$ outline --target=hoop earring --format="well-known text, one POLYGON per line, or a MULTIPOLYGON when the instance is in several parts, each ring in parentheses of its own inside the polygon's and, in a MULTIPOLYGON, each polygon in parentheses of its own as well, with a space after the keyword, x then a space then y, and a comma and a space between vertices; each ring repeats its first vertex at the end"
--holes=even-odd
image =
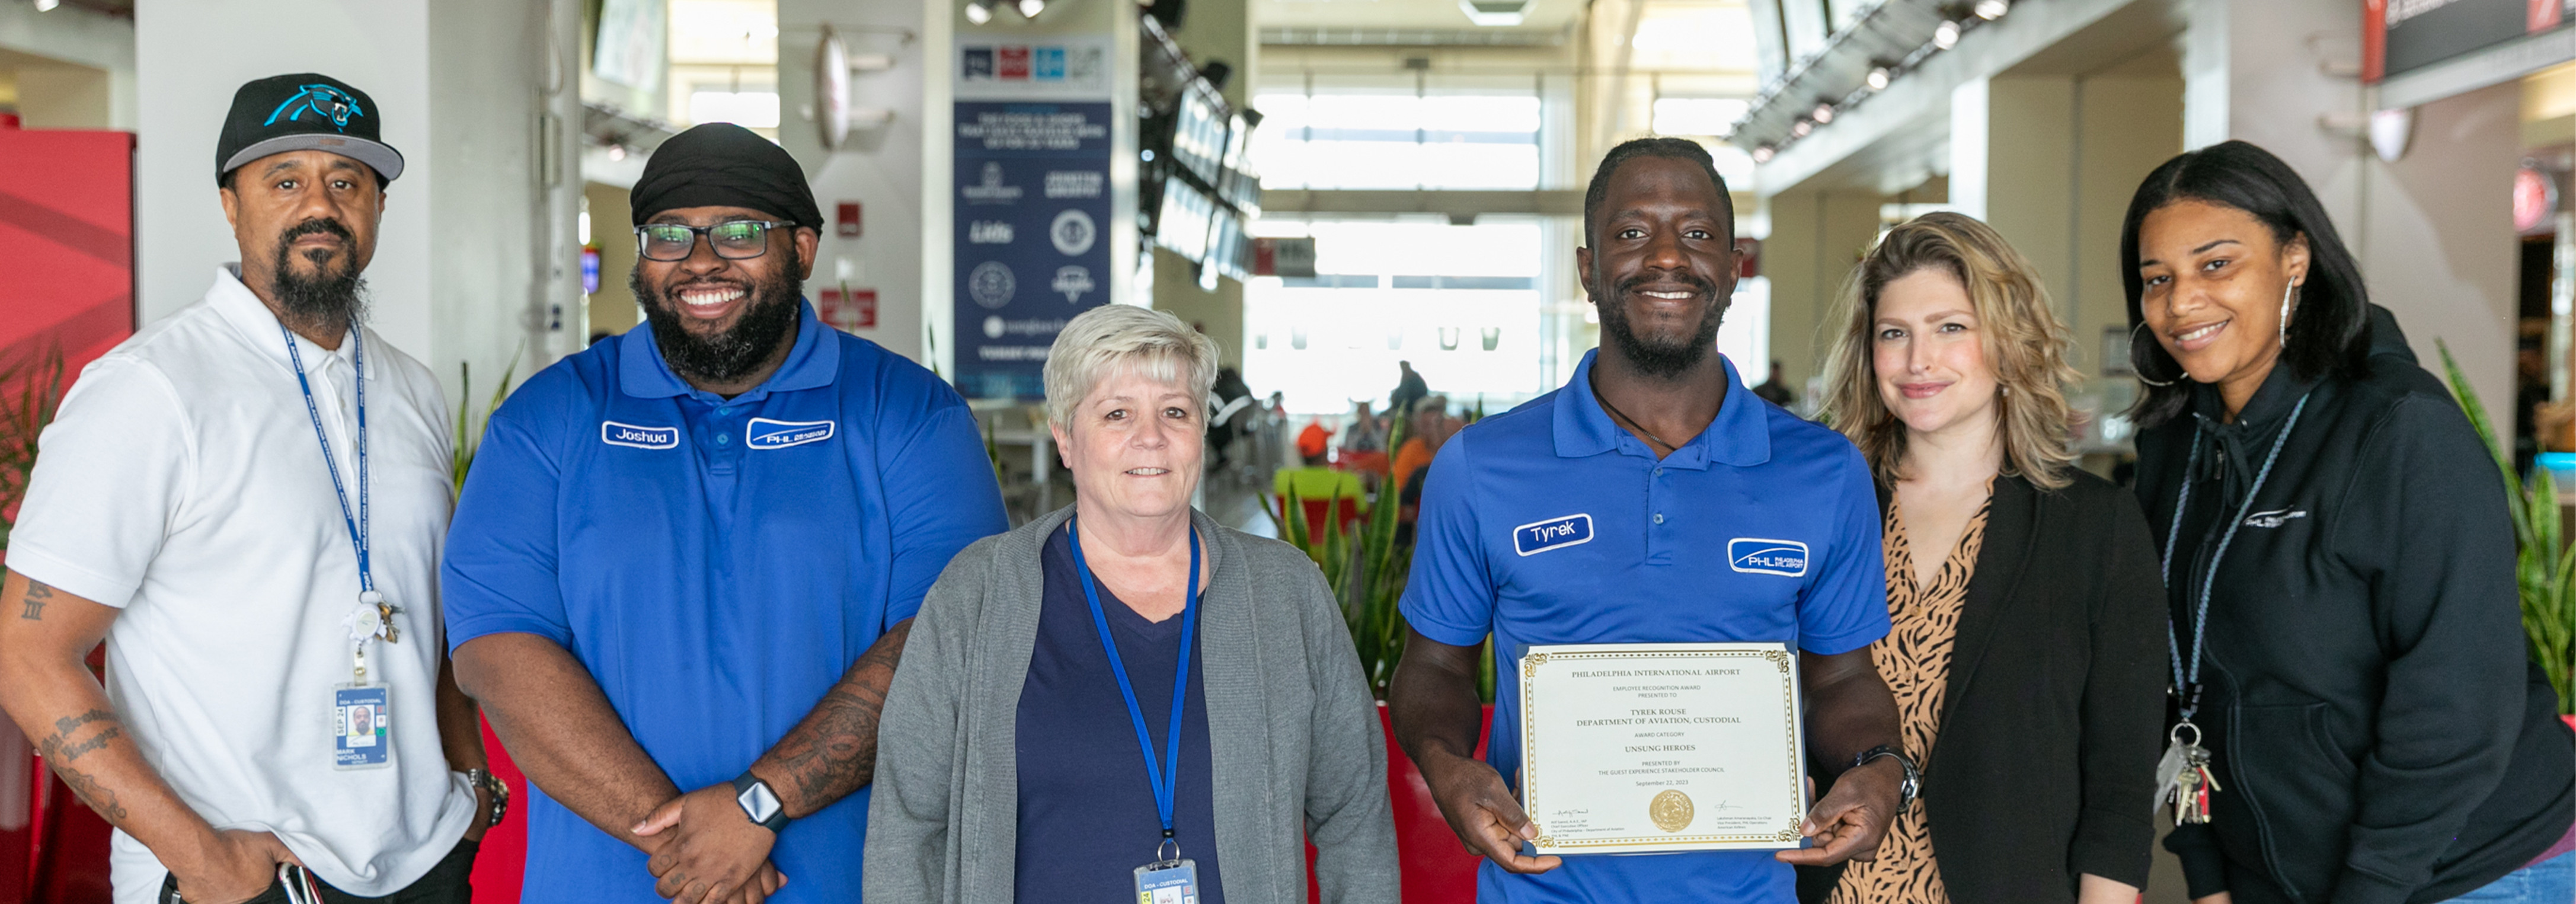
POLYGON ((2142 321, 2131 329, 2131 339, 2130 359, 2133 375, 2142 382, 2152 387, 2163 388, 2172 386, 2180 381, 2180 377, 2169 380, 2158 380, 2148 376, 2137 352, 2139 332, 2147 325, 2142 321))
POLYGON ((2286 331, 2292 307, 2292 303, 2299 285, 2297 281, 2293 280, 2286 286, 2281 306, 2278 333, 2278 340, 2283 349, 2286 350, 2286 331))

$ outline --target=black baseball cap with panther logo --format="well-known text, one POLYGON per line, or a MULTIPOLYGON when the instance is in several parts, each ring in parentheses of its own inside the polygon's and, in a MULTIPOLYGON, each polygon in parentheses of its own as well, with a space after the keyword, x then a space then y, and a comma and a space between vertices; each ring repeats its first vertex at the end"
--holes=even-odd
POLYGON ((380 183, 388 183, 403 172, 403 155, 382 142, 379 113, 368 94, 335 78, 310 72, 275 76, 246 83, 237 91, 221 133, 216 154, 218 185, 225 185, 232 170, 256 159, 288 151, 319 150, 334 153, 365 163, 377 172, 380 183))

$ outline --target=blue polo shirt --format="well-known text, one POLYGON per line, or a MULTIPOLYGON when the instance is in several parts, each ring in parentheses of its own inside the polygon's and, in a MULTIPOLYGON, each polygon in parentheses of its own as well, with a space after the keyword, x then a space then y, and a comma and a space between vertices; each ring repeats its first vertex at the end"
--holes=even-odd
MULTIPOLYGON (((1870 473, 1859 451, 1835 431, 1797 417, 1752 395, 1727 361, 1727 394, 1711 426, 1660 462, 1646 445, 1610 420, 1589 387, 1595 353, 1589 353, 1560 390, 1464 429, 1440 450, 1424 484, 1415 559, 1400 610, 1416 630, 1440 643, 1469 647, 1493 634, 1498 674, 1507 675, 1529 645, 1648 642, 1785 642, 1819 655, 1863 648, 1889 632, 1877 503, 1870 473)), ((1514 876, 1487 862, 1479 870, 1479 900, 1489 902, 1792 901, 1793 871, 1766 851, 1626 856, 1577 854, 1546 875, 1514 876)), ((1487 760, 1517 788, 1520 750, 1518 686, 1499 681, 1487 760)))
MULTIPOLYGON (((505 631, 540 635, 567 648, 588 669, 637 742, 683 791, 726 782, 740 774, 798 723, 889 625, 914 615, 930 585, 957 551, 1007 525, 988 457, 965 402, 931 372, 870 342, 824 327, 808 307, 789 357, 765 384, 730 400, 692 389, 668 369, 646 325, 563 360, 532 377, 492 418, 452 523, 441 575, 450 645, 505 631)), ((601 832, 537 789, 530 794, 525 901, 661 903, 642 853, 601 832)), ((859 901, 868 788, 786 827, 771 859, 792 880, 772 902, 859 901)))

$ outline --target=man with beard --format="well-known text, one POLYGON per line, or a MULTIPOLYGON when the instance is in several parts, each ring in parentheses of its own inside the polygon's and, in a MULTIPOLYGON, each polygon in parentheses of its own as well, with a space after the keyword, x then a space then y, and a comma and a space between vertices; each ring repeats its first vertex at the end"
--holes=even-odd
POLYGON ((814 262, 822 219, 799 166, 783 149, 738 126, 707 123, 662 143, 631 193, 640 257, 631 281, 648 322, 539 372, 494 415, 459 504, 442 582, 458 675, 532 782, 525 901, 540 902, 856 901, 880 706, 914 614, 939 571, 968 543, 1007 527, 988 459, 966 403, 926 368, 821 323, 799 294, 814 262))
POLYGON ((1455 832, 1480 855, 1479 899, 1510 902, 1793 901, 1792 864, 1827 864, 1872 854, 1894 814, 1911 801, 1914 767, 1897 754, 1898 710, 1870 660, 1869 644, 1889 632, 1875 491, 1862 455, 1838 434, 1758 401, 1712 345, 1735 282, 1732 203, 1705 150, 1684 139, 1628 141, 1607 153, 1585 195, 1586 246, 1575 257, 1609 347, 1586 355, 1564 388, 1463 430, 1438 452, 1423 488, 1416 556, 1401 608, 1411 632, 1389 692, 1395 731, 1455 832), (1521 843, 1540 834, 1519 804, 1521 740, 1518 682, 1499 682, 1487 760, 1476 760, 1478 646, 1491 633, 1497 672, 1509 675, 1529 645, 1706 642, 1785 642, 1799 648, 1809 760, 1835 781, 1800 827, 1814 847, 1780 852, 1705 852, 1650 856, 1524 856, 1521 843), (1751 538, 1772 555, 1752 565, 1734 560, 1733 547, 1751 538))
POLYGON ((403 157, 382 142, 373 99, 339 80, 308 73, 261 79, 239 88, 216 147, 219 199, 239 245, 241 263, 221 266, 204 298, 143 330, 85 368, 44 437, 0 588, 0 703, 84 804, 113 824, 111 883, 118 904, 308 900, 464 904, 475 844, 498 815, 471 704, 448 678, 434 586, 452 490, 444 402, 429 371, 364 326, 364 270, 372 257, 388 182, 403 172, 403 157), (112 683, 103 689, 83 660, 104 636, 112 683))

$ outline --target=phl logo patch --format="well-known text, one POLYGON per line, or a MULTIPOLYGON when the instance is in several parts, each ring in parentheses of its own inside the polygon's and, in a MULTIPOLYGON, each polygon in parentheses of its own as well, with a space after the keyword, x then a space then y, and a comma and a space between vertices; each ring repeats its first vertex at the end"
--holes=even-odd
POLYGON ((601 429, 602 441, 609 445, 646 449, 670 449, 678 447, 679 431, 677 427, 638 426, 611 421, 603 421, 601 429))
POLYGON ((1523 525, 1514 529, 1515 552, 1524 557, 1539 553, 1587 543, 1594 538, 1593 518, 1588 514, 1574 514, 1523 525))
POLYGON ((835 421, 788 422, 756 417, 747 422, 745 444, 751 449, 777 449, 825 441, 833 437, 835 421))
POLYGON ((1755 538, 1736 538, 1729 541, 1728 550, 1730 566, 1735 572, 1800 577, 1808 573, 1809 547, 1800 541, 1755 538))

